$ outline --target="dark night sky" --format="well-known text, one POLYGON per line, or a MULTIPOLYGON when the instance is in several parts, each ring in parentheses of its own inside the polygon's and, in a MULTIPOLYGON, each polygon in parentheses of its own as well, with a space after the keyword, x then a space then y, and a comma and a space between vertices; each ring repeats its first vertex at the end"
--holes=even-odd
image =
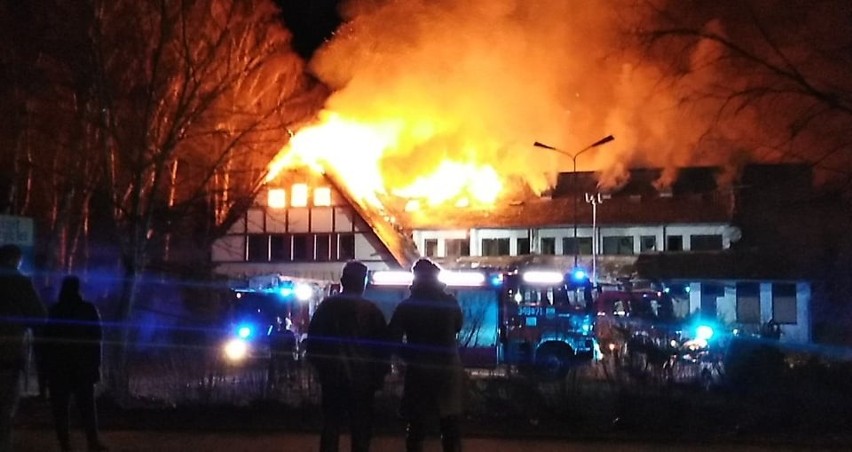
POLYGON ((293 46, 297 53, 307 60, 322 43, 331 36, 341 22, 337 10, 339 0, 276 0, 282 11, 287 28, 293 33, 293 46))

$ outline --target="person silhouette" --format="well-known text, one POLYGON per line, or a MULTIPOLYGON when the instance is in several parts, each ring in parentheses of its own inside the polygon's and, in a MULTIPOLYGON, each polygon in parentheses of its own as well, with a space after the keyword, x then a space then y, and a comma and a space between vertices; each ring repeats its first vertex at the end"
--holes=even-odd
POLYGON ((320 441, 320 452, 338 452, 341 425, 345 414, 349 415, 351 439, 351 451, 356 452, 367 452, 370 446, 372 431, 373 403, 376 391, 383 386, 384 378, 390 367, 387 339, 387 326, 383 314, 373 302, 363 298, 367 277, 367 267, 359 261, 349 261, 344 266, 340 280, 342 288, 341 293, 327 297, 320 303, 309 324, 306 340, 306 358, 317 371, 321 387, 321 401, 323 424, 320 441))
POLYGON ((14 416, 21 394, 21 379, 25 366, 27 330, 39 328, 47 314, 30 278, 22 274, 19 269, 23 258, 22 250, 16 245, 9 244, 0 246, 0 452, 9 451, 12 447, 12 429, 14 416))
POLYGON ((44 329, 44 348, 49 392, 57 437, 62 451, 71 450, 69 427, 69 414, 70 400, 72 396, 80 413, 90 451, 103 451, 108 449, 102 442, 99 435, 94 392, 95 384, 100 381, 100 371, 102 351, 102 328, 100 315, 96 307, 83 299, 80 293, 80 280, 75 276, 68 276, 63 279, 57 303, 50 307, 48 322, 44 329))
POLYGON ((410 452, 422 451, 427 429, 427 423, 430 417, 438 416, 443 450, 447 452, 461 451, 460 417, 462 413, 463 371, 457 343, 457 338, 463 322, 463 314, 456 298, 445 291, 445 285, 439 281, 440 267, 427 259, 419 259, 413 267, 413 282, 410 288, 410 296, 401 302, 393 313, 389 327, 392 340, 399 342, 406 338, 400 349, 400 355, 406 366, 401 411, 406 423, 406 450, 410 452))

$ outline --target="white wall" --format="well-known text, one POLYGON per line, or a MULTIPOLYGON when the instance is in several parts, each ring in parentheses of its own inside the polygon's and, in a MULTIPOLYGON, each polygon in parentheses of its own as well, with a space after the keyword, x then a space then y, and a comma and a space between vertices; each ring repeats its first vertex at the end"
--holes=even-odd
MULTIPOLYGON (((469 238, 471 256, 481 256, 481 239, 489 239, 510 238, 510 255, 517 255, 517 238, 530 238, 530 248, 533 253, 540 252, 540 238, 555 238, 555 255, 563 254, 562 238, 572 238, 574 233, 573 224, 540 228, 527 229, 515 228, 473 228, 469 230, 458 229, 436 230, 414 230, 412 234, 414 242, 421 253, 425 251, 425 240, 438 239, 437 257, 446 257, 445 239, 469 238)), ((704 224, 702 225, 655 225, 615 227, 611 226, 598 228, 599 237, 598 250, 602 249, 603 237, 618 236, 628 236, 633 237, 634 254, 639 254, 641 249, 640 236, 655 236, 658 251, 665 250, 665 235, 682 235, 684 250, 690 250, 690 235, 722 235, 723 248, 728 248, 731 244, 725 232, 728 226, 723 224, 704 224)), ((592 227, 577 227, 577 237, 584 238, 592 237, 592 227)))

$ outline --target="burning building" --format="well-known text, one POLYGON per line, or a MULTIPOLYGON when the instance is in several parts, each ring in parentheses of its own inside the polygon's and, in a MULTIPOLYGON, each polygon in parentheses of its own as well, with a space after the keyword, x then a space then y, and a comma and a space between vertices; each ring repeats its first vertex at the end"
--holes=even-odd
MULTIPOLYGON (((212 249, 218 272, 235 277, 274 273, 336 282, 344 260, 360 259, 374 270, 408 268, 419 256, 428 256, 448 268, 547 266, 567 272, 577 267, 588 270, 597 284, 613 284, 639 280, 655 280, 675 289, 682 315, 698 312, 753 330, 772 318, 782 324, 786 340, 805 343, 810 339, 809 310, 811 291, 808 274, 778 256, 735 249, 750 218, 766 213, 750 214, 754 203, 766 204, 752 184, 777 168, 795 172, 799 166, 759 165, 747 167, 739 184, 721 183, 719 167, 686 167, 672 184, 662 187, 656 184, 663 172, 658 169, 630 170, 630 180, 616 188, 603 189, 592 172, 560 173, 553 187, 540 196, 528 192, 484 208, 451 204, 411 207, 411 198, 378 194, 373 198, 358 198, 336 174, 308 169, 281 171, 245 215, 212 249), (742 196, 740 186, 752 187, 750 196, 742 196)), ((809 190, 807 176, 788 188, 790 194, 809 190)))

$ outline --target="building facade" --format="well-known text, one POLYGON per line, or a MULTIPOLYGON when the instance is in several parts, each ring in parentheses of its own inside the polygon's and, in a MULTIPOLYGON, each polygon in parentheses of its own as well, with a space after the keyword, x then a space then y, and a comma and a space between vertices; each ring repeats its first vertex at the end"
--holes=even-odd
POLYGON ((635 279, 653 280, 674 289, 681 316, 699 313, 751 331, 772 318, 782 325, 782 341, 805 342, 810 340, 811 283, 785 268, 755 271, 735 269, 736 263, 711 271, 700 260, 708 258, 729 257, 744 233, 739 227, 737 195, 731 185, 718 184, 719 168, 685 168, 674 184, 658 189, 660 170, 633 170, 628 184, 608 190, 599 190, 594 173, 561 174, 553 190, 545 196, 507 201, 488 209, 460 208, 420 209, 412 212, 375 205, 353 198, 332 175, 297 171, 286 172, 268 185, 245 215, 213 246, 212 255, 218 272, 235 278, 271 273, 336 282, 344 261, 358 258, 374 270, 408 269, 419 256, 431 257, 447 268, 508 267, 531 264, 550 266, 566 272, 577 266, 589 271, 596 282, 607 283, 635 279), (660 259, 673 257, 684 261, 675 267, 658 265, 660 259))

